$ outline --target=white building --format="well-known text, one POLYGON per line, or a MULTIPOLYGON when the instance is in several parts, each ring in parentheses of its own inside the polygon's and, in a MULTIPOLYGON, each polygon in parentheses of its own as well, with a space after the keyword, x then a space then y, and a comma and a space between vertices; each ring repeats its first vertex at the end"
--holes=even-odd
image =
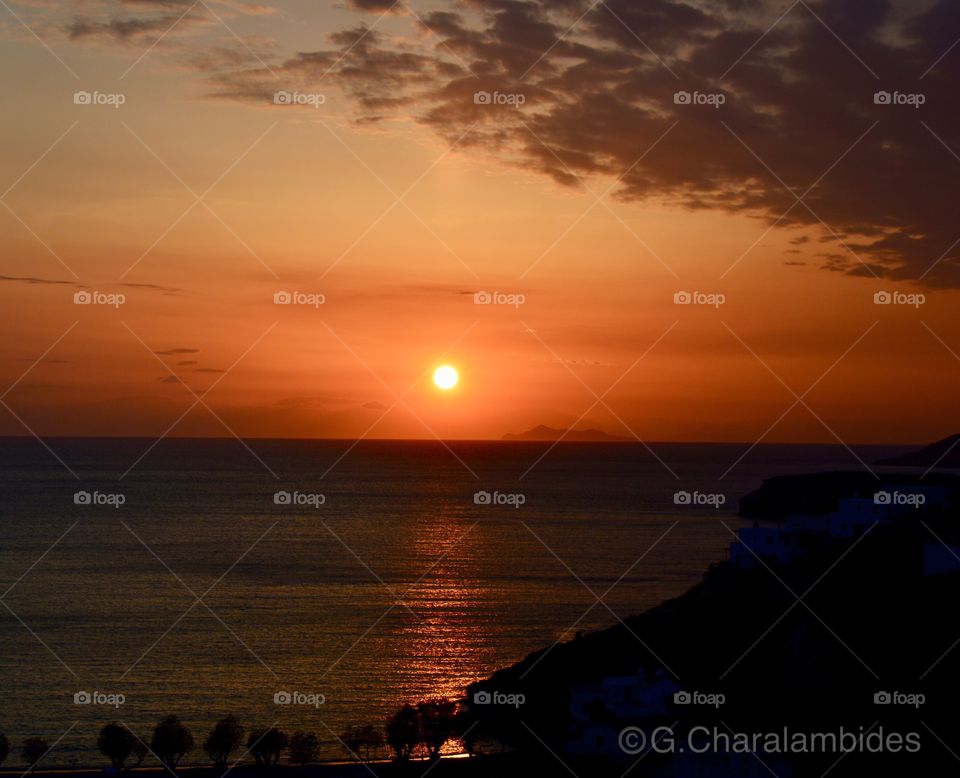
POLYGON ((751 569, 761 566, 760 560, 768 566, 787 565, 804 556, 808 547, 818 536, 848 539, 859 537, 873 525, 891 525, 899 521, 907 520, 927 510, 946 507, 952 490, 939 486, 883 484, 875 494, 866 497, 857 496, 840 499, 836 510, 826 515, 793 515, 786 518, 781 526, 755 526, 738 529, 738 540, 730 545, 729 562, 738 569, 751 569))
POLYGON ((923 574, 927 577, 960 573, 960 547, 948 547, 939 542, 924 544, 924 557, 923 574))
POLYGON ((574 685, 571 689, 570 712, 573 724, 565 744, 567 753, 582 755, 600 755, 622 760, 625 756, 618 739, 625 726, 634 725, 641 720, 667 715, 669 702, 681 687, 661 669, 650 676, 641 668, 634 676, 606 676, 596 683, 574 685))
POLYGON ((738 541, 731 544, 729 552, 730 564, 740 569, 751 569, 762 565, 758 559, 770 566, 780 566, 788 564, 804 555, 799 533, 789 532, 783 527, 755 526, 738 529, 738 541))
POLYGON ((668 710, 668 703, 674 693, 681 687, 661 669, 648 678, 645 670, 642 668, 633 676, 606 676, 596 683, 575 685, 571 688, 570 713, 574 721, 585 721, 596 718, 595 711, 601 706, 609 717, 620 719, 665 715, 668 710))
POLYGON ((920 511, 946 507, 951 490, 937 486, 905 485, 885 484, 869 497, 856 497, 840 499, 837 510, 828 515, 828 532, 832 537, 851 538, 857 537, 874 524, 889 525, 901 520, 910 518, 920 511))

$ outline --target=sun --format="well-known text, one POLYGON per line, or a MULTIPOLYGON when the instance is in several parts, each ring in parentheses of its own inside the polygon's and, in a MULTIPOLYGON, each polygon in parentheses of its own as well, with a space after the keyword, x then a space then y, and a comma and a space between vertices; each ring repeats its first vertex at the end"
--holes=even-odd
POLYGON ((433 380, 436 386, 440 389, 446 391, 453 389, 458 384, 459 376, 457 370, 451 366, 447 365, 441 365, 435 369, 433 376, 433 380))

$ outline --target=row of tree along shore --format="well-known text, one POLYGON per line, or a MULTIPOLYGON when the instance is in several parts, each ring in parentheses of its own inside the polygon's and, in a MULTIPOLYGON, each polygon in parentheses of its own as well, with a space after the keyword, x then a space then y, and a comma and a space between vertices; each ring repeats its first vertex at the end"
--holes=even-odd
MULTIPOLYGON (((365 762, 389 757, 402 762, 418 757, 437 759, 447 744, 458 744, 471 754, 474 743, 456 703, 446 698, 431 698, 414 705, 406 704, 387 719, 382 727, 366 725, 349 728, 335 737, 339 746, 350 759, 365 762)), ((233 715, 218 720, 202 744, 202 750, 213 766, 223 768, 245 761, 261 766, 278 765, 283 758, 293 766, 320 762, 322 743, 314 732, 297 731, 289 735, 278 727, 248 729, 233 715)), ((97 739, 97 749, 116 771, 137 769, 151 756, 163 768, 174 771, 195 748, 194 734, 174 714, 161 719, 155 727, 149 743, 139 737, 122 722, 112 722, 102 728, 97 739)), ((19 752, 29 772, 38 770, 52 749, 47 739, 30 736, 22 741, 19 752)), ((11 751, 11 743, 5 734, 0 733, 0 765, 6 761, 11 751)))

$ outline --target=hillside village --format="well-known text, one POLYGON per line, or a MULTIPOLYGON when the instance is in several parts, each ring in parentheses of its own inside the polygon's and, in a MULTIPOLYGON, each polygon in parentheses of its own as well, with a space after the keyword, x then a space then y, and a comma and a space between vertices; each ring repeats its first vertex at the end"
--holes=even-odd
MULTIPOLYGON (((522 692, 530 702, 521 712, 476 711, 481 728, 522 746, 527 726, 566 759, 632 765, 638 755, 624 748, 624 735, 633 728, 684 730, 704 721, 749 722, 754 726, 818 721, 825 716, 834 723, 879 715, 874 706, 890 676, 906 675, 895 688, 921 688, 920 671, 957 641, 955 622, 934 617, 955 606, 960 590, 960 532, 955 521, 960 479, 941 473, 927 479, 897 472, 875 479, 862 473, 828 473, 773 478, 740 503, 754 522, 738 530, 723 559, 712 565, 696 589, 618 626, 565 643, 545 655, 539 653, 471 688, 522 692), (798 607, 800 593, 814 589, 809 609, 798 607), (757 506, 765 506, 770 519, 762 518, 757 506), (799 490, 804 499, 783 498, 799 490)), ((648 769, 660 762, 666 776, 746 776, 770 774, 751 755, 675 754, 648 759, 648 769)), ((804 762, 767 754, 763 759, 780 776, 802 775, 804 762)), ((960 690, 960 669, 946 660, 937 667, 939 689, 960 690)), ((930 691, 923 716, 936 717, 938 695, 930 691)), ((889 707, 879 714, 902 713, 889 707)), ((941 754, 928 754, 934 765, 941 754)))

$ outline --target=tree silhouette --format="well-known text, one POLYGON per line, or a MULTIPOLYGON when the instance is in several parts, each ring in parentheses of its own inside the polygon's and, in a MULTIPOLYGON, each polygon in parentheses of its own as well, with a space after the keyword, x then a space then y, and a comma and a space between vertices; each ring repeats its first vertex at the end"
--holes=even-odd
POLYGON ((253 755, 257 765, 263 766, 277 764, 283 750, 287 747, 288 739, 287 735, 281 731, 273 727, 269 729, 258 729, 251 732, 249 736, 247 745, 249 750, 253 755))
POLYGON ((380 747, 384 745, 384 738, 382 732, 371 725, 351 728, 345 731, 340 735, 340 739, 349 753, 362 761, 370 761, 371 755, 375 756, 380 747))
POLYGON ((290 739, 288 752, 290 761, 299 765, 316 762, 318 758, 319 746, 319 742, 316 734, 299 731, 293 734, 290 739))
POLYGON ((420 740, 420 725, 418 713, 411 705, 406 704, 386 721, 386 741, 394 751, 397 760, 404 761, 409 759, 420 740))
POLYGON ((4 762, 9 754, 10 746, 9 741, 6 735, 0 732, 0 765, 4 762))
POLYGON ((150 747, 161 762, 172 770, 175 769, 185 754, 192 749, 194 742, 192 735, 189 731, 179 720, 177 716, 172 715, 164 718, 155 727, 150 747))
POLYGON ((456 735, 463 745, 464 749, 468 755, 472 757, 476 755, 478 751, 478 746, 480 739, 479 722, 469 710, 461 710, 456 714, 454 723, 456 735))
POLYGON ((203 745, 204 750, 217 767, 225 767, 232 752, 239 748, 243 741, 244 729, 236 717, 230 715, 218 721, 203 745))
POLYGON ((142 763, 148 752, 147 746, 139 738, 135 738, 132 752, 136 760, 131 766, 131 769, 138 768, 142 763))
POLYGON ((45 739, 37 737, 32 737, 24 740, 22 744, 21 754, 26 762, 29 766, 27 772, 32 772, 41 758, 46 754, 49 749, 48 743, 45 739))
POLYGON ((438 759, 443 745, 456 733, 456 704, 451 700, 444 698, 432 698, 421 702, 417 706, 417 713, 419 721, 419 742, 423 744, 432 759, 438 759))
POLYGON ((103 726, 99 734, 97 745, 101 753, 110 759, 112 766, 119 769, 123 767, 124 763, 133 751, 136 739, 126 727, 116 722, 103 726))

